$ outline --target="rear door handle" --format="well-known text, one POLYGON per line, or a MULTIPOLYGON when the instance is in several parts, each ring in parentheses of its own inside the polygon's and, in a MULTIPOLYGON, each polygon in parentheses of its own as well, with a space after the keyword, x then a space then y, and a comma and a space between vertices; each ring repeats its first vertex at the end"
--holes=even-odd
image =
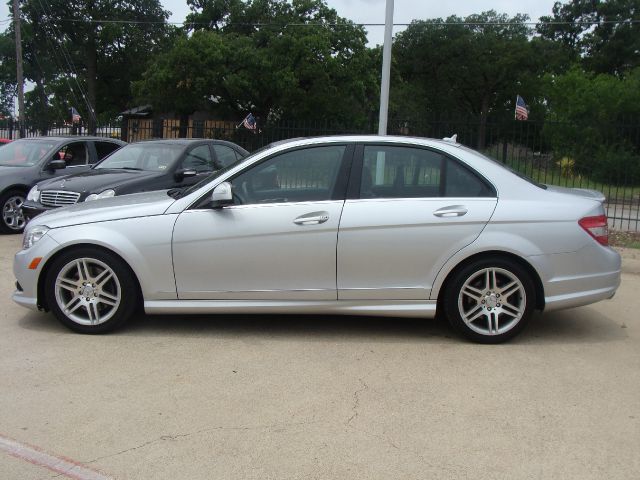
POLYGON ((315 225, 324 223, 329 220, 329 216, 328 212, 313 212, 297 217, 293 222, 298 225, 315 225))
POLYGON ((444 207, 433 212, 434 215, 440 217, 458 217, 463 216, 469 211, 464 206, 460 205, 454 205, 450 206, 444 207))

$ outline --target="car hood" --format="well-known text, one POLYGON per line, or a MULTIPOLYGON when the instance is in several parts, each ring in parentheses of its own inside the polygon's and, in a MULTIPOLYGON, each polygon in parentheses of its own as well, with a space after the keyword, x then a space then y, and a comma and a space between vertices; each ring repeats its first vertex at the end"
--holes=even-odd
POLYGON ((44 225, 52 228, 130 218, 151 216, 163 214, 175 200, 167 195, 166 190, 125 195, 81 203, 70 206, 48 211, 34 218, 31 224, 44 225))
POLYGON ((92 169, 87 171, 48 180, 40 183, 39 190, 63 190, 84 193, 99 193, 107 189, 116 189, 119 187, 146 181, 153 177, 161 176, 165 172, 154 172, 133 170, 111 169, 92 169))
POLYGON ((544 185, 547 187, 547 191, 568 194, 575 195, 583 198, 587 198, 598 201, 604 203, 606 199, 605 195, 601 192, 596 190, 579 188, 573 188, 563 187, 551 185, 544 185))

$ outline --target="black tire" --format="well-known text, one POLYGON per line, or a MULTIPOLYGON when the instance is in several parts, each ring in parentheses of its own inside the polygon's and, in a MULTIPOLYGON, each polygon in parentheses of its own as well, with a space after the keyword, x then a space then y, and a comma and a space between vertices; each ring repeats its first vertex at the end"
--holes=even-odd
POLYGON ((25 201, 26 195, 23 191, 14 189, 5 192, 0 195, 0 211, 2 215, 0 219, 0 232, 7 234, 15 234, 22 233, 27 222, 23 215, 20 207, 25 201))
POLYGON ((455 330, 467 338, 478 343, 492 344, 501 343, 518 335, 526 326, 530 319, 536 304, 534 283, 528 271, 516 262, 506 258, 496 256, 480 259, 462 267, 454 273, 445 288, 443 303, 446 317, 455 330))
POLYGON ((81 247, 67 252, 54 259, 47 271, 45 282, 45 294, 47 305, 61 323, 75 332, 87 334, 99 334, 108 332, 120 327, 133 316, 138 304, 138 286, 131 270, 120 258, 109 252, 94 247, 81 247), (57 286, 57 279, 63 280, 64 286, 57 286), (68 305, 66 312, 62 309, 68 305), (81 277, 81 271, 85 272, 81 277))

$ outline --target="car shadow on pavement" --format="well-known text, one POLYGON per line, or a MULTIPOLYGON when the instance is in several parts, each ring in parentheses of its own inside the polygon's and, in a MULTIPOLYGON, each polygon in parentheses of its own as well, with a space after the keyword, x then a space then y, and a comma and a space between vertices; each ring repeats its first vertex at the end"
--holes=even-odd
MULTIPOLYGON (((223 315, 138 315, 123 328, 109 335, 118 335, 152 337, 167 336, 189 337, 193 336, 260 337, 271 340, 281 340, 323 341, 327 339, 339 339, 352 342, 362 341, 452 343, 463 341, 449 326, 445 320, 439 319, 314 315, 223 315)), ((526 330, 510 342, 519 344, 580 343, 597 343, 624 340, 627 336, 624 324, 618 323, 592 308, 583 307, 569 310, 544 314, 535 314, 526 330)), ((56 321, 53 315, 33 312, 25 315, 19 320, 20 326, 28 330, 45 331, 59 334, 72 333, 56 321)))
POLYGON ((626 325, 609 317, 592 307, 582 307, 542 314, 536 313, 524 333, 514 340, 524 344, 536 344, 561 343, 565 344, 580 343, 600 343, 625 340, 628 336, 626 325))

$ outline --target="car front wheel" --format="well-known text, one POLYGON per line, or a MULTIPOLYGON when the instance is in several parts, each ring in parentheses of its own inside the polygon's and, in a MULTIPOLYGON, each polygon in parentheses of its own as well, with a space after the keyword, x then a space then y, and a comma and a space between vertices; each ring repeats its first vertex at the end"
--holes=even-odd
POLYGON ((133 315, 137 302, 137 286, 129 269, 123 261, 109 252, 88 247, 71 251, 55 259, 48 270, 45 282, 45 293, 48 306, 62 324, 77 332, 91 334, 108 332, 122 325, 133 315))
POLYGON ((477 260, 456 272, 445 290, 444 309, 447 317, 452 326, 462 334, 473 341, 481 343, 500 343, 512 338, 522 331, 531 317, 535 304, 535 289, 529 273, 517 263, 508 259, 496 257, 477 260))

